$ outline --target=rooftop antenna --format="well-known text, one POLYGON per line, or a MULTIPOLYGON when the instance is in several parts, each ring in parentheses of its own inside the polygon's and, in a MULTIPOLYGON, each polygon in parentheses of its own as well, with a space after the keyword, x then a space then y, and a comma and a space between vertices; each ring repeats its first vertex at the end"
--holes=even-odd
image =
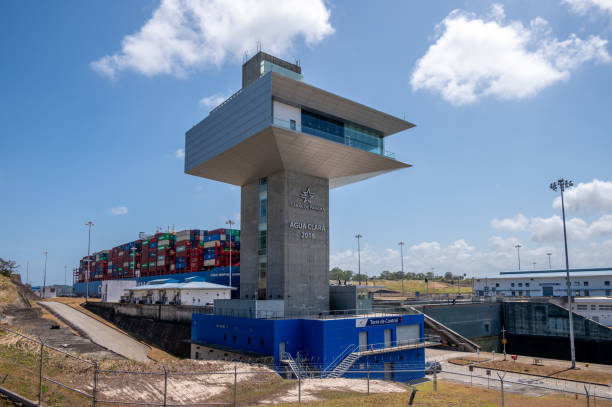
POLYGON ((261 42, 259 39, 257 42, 257 51, 258 53, 261 52, 261 42))
POLYGON ((248 51, 246 50, 244 51, 243 60, 243 64, 247 62, 248 58, 248 51))
POLYGON ((295 60, 295 65, 300 66, 300 61, 297 57, 295 60))

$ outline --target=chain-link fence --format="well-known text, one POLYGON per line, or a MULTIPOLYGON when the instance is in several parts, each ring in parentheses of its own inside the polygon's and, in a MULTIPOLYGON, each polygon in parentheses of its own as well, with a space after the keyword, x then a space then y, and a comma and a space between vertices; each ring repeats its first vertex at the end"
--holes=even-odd
POLYGON ((343 378, 328 379, 322 366, 311 365, 306 369, 294 369, 289 365, 273 366, 221 362, 184 360, 179 363, 155 364, 138 364, 123 360, 91 361, 46 344, 43 338, 36 339, 0 325, 0 386, 34 402, 30 405, 47 406, 238 406, 255 404, 266 400, 273 402, 280 397, 287 401, 302 402, 306 393, 320 390, 326 387, 349 386, 349 390, 366 394, 385 392, 394 380, 405 380, 409 377, 422 377, 426 372, 433 384, 433 390, 438 392, 438 380, 451 381, 498 391, 500 405, 504 405, 504 392, 524 393, 526 389, 541 393, 555 392, 579 395, 585 398, 587 405, 592 400, 612 400, 612 392, 608 385, 590 384, 557 378, 528 376, 517 373, 496 371, 472 366, 457 366, 445 363, 441 371, 439 363, 424 367, 422 362, 395 363, 392 367, 376 368, 361 364, 353 366, 344 373, 343 378), (346 378, 360 378, 349 383, 346 378))

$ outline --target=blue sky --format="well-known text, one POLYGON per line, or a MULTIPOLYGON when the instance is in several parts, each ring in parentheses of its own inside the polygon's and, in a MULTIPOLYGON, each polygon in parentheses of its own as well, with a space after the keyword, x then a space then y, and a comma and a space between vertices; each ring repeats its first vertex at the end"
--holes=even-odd
POLYGON ((572 178, 578 186, 568 193, 568 224, 571 267, 612 266, 612 114, 612 9, 596 0, 486 2, 473 0, 425 2, 287 1, 281 9, 274 1, 232 2, 203 1, 198 7, 180 0, 128 2, 60 2, 4 1, 0 6, 0 152, 0 257, 17 260, 24 272, 29 260, 31 282, 42 282, 43 251, 48 250, 48 281, 60 283, 87 251, 86 221, 93 220, 92 250, 106 249, 162 227, 214 229, 229 217, 238 218, 240 203, 239 188, 183 174, 184 132, 206 116, 215 103, 240 88, 242 55, 246 49, 252 56, 260 39, 263 50, 290 60, 299 59, 308 83, 409 120, 418 127, 387 138, 387 149, 414 167, 331 191, 330 215, 331 265, 357 269, 355 233, 362 233, 362 270, 370 274, 400 269, 399 241, 404 241, 405 271, 453 272, 479 275, 517 268, 515 244, 521 242, 523 268, 549 268, 546 253, 551 252, 553 267, 562 267, 560 211, 548 183, 560 177, 572 178))

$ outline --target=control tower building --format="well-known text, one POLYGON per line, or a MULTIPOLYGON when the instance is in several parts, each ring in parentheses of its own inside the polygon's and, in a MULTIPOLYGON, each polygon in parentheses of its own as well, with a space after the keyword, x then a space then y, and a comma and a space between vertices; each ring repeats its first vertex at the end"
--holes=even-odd
POLYGON ((305 83, 299 66, 259 51, 242 66, 242 88, 216 108, 204 119, 185 133, 185 173, 241 187, 241 240, 240 299, 255 303, 265 301, 283 304, 283 315, 306 315, 329 311, 329 191, 334 188, 411 166, 398 160, 384 149, 386 137, 413 127, 411 123, 305 83))

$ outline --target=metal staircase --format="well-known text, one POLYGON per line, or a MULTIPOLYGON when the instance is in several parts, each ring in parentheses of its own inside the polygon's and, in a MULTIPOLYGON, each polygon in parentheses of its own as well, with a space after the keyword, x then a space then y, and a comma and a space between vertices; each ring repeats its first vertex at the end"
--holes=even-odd
POLYGON ((326 377, 329 378, 336 378, 340 377, 354 364, 356 360, 360 358, 361 355, 357 352, 352 352, 341 361, 326 377))

